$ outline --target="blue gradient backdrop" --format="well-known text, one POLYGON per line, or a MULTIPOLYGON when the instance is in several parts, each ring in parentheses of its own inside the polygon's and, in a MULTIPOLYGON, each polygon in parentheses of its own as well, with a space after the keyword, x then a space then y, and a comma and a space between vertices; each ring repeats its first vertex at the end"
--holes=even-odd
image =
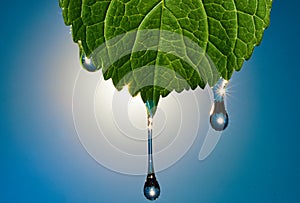
MULTIPOLYGON (((71 105, 71 98, 75 75, 78 68, 77 46, 72 43, 68 28, 64 26, 60 10, 57 1, 19 0, 1 2, 1 24, 0 125, 0 202, 6 203, 43 202, 91 203, 102 202, 147 202, 142 195, 144 176, 126 176, 109 171, 93 160, 86 152, 79 141, 72 122, 71 105), (66 69, 61 65, 63 60, 73 61, 74 69, 66 69), (67 54, 71 55, 65 60, 67 54)), ((266 30, 262 44, 256 48, 251 60, 245 63, 242 71, 235 74, 232 80, 232 93, 228 105, 231 121, 230 125, 224 133, 214 152, 204 161, 197 161, 200 144, 197 140, 185 157, 172 167, 158 174, 163 193, 157 202, 217 203, 222 202, 241 203, 266 202, 279 203, 286 202, 293 203, 300 202, 300 168, 299 159, 300 151, 299 142, 300 111, 298 105, 300 89, 300 66, 298 53, 300 32, 298 1, 283 1, 275 0, 271 18, 271 26, 266 30)))

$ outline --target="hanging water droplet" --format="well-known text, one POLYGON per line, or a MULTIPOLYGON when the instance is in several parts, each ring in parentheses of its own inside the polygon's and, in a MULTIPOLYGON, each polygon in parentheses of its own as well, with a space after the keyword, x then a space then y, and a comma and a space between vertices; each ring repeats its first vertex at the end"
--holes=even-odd
POLYGON ((153 117, 156 111, 156 106, 153 101, 147 101, 146 104, 148 119, 148 173, 144 186, 144 196, 148 199, 152 201, 158 198, 160 194, 160 187, 157 180, 156 179, 155 175, 153 158, 152 151, 152 131, 153 121, 153 117))
POLYGON ((219 113, 213 113, 210 117, 210 121, 212 128, 216 130, 217 131, 221 131, 225 130, 228 125, 229 118, 228 120, 228 114, 226 113, 227 114, 219 113))
POLYGON ((152 201, 158 198, 160 194, 160 187, 157 181, 154 173, 150 174, 148 174, 147 177, 146 181, 144 185, 144 194, 146 198, 152 201))
POLYGON ((93 64, 92 59, 93 58, 88 58, 84 53, 82 54, 81 55, 81 63, 83 67, 87 70, 91 72, 93 72, 97 70, 96 66, 93 64))
POLYGON ((226 87, 228 83, 229 82, 221 78, 213 88, 214 100, 214 102, 211 113, 210 114, 210 121, 211 127, 217 131, 222 131, 226 129, 228 125, 229 119, 228 115, 225 108, 225 105, 224 101, 226 93, 226 87))

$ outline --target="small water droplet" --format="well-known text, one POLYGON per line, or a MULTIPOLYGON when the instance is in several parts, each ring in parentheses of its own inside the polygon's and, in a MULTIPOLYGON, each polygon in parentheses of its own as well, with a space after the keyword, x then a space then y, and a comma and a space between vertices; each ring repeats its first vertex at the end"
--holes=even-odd
POLYGON ((83 53, 81 56, 81 63, 83 67, 87 70, 91 72, 93 72, 97 70, 96 66, 93 64, 92 59, 92 58, 85 57, 87 56, 83 53))
POLYGON ((226 129, 228 125, 229 121, 229 118, 225 108, 225 104, 224 101, 226 93, 226 87, 228 83, 229 82, 221 78, 213 88, 214 99, 214 103, 212 109, 210 117, 210 121, 211 127, 217 131, 222 131, 226 129))
POLYGON ((144 185, 144 195, 147 199, 152 201, 157 199, 159 197, 160 193, 160 187, 154 173, 150 174, 148 174, 147 177, 146 181, 144 185))
POLYGON ((219 113, 213 113, 210 117, 210 121, 212 128, 216 130, 217 131, 222 131, 226 129, 227 128, 229 119, 228 118, 228 114, 226 113, 227 114, 219 113))

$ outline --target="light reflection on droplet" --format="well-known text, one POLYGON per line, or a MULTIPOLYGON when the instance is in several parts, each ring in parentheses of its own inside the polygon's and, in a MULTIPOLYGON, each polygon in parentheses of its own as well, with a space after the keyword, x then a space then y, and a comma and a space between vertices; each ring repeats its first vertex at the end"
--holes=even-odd
POLYGON ((87 70, 91 72, 95 72, 97 69, 97 67, 93 64, 92 59, 93 58, 89 58, 84 54, 82 54, 81 57, 81 63, 83 67, 87 70))

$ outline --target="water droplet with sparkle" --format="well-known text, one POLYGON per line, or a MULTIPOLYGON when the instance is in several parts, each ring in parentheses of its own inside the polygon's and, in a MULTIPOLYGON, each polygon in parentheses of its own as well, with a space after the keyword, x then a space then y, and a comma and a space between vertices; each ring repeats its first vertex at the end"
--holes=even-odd
POLYGON ((148 174, 147 177, 146 181, 144 185, 144 195, 147 199, 152 201, 157 199, 159 197, 160 193, 160 187, 157 181, 154 173, 150 174, 148 174))
POLYGON ((93 58, 89 58, 83 53, 81 56, 81 63, 83 67, 87 70, 91 72, 95 72, 97 69, 95 65, 93 64, 92 59, 93 58))
POLYGON ((160 193, 160 187, 158 182, 155 176, 154 165, 153 161, 152 148, 152 131, 153 121, 153 117, 156 111, 156 107, 153 101, 147 101, 146 103, 148 119, 148 173, 144 186, 144 195, 147 199, 152 201, 157 199, 159 197, 160 193))
POLYGON ((228 115, 225 108, 225 103, 224 103, 226 92, 226 87, 228 83, 228 81, 221 78, 213 88, 214 99, 214 103, 210 114, 210 123, 212 128, 217 131, 222 131, 226 129, 228 125, 229 119, 228 115))

